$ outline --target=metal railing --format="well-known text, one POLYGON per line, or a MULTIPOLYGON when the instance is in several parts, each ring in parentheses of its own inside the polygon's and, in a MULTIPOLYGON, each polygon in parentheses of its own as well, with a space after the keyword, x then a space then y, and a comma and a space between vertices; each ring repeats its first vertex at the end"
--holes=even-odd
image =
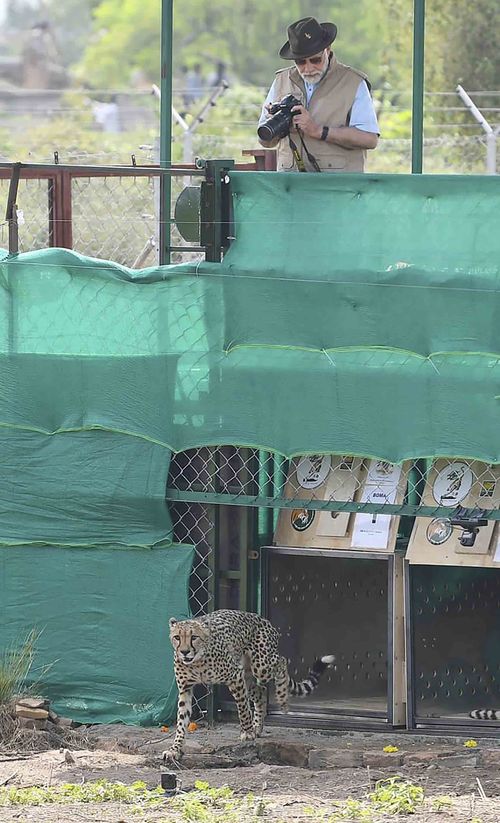
MULTIPOLYGON (((161 222, 168 222, 171 228, 170 254, 172 262, 183 262, 197 256, 199 260, 205 251, 204 245, 190 245, 184 242, 177 230, 172 216, 175 202, 185 185, 209 178, 212 170, 225 161, 214 161, 215 167, 209 162, 196 165, 177 165, 165 170, 156 165, 107 166, 7 163, 0 164, 0 191, 4 194, 6 206, 4 230, 0 237, 0 246, 8 247, 10 253, 53 247, 72 249, 87 256, 112 260, 128 267, 137 268, 157 263, 161 222), (165 174, 172 178, 170 214, 164 216, 160 199, 160 180, 165 174)), ((249 162, 233 165, 238 170, 269 170, 275 167, 274 151, 258 150, 249 154, 249 162)))

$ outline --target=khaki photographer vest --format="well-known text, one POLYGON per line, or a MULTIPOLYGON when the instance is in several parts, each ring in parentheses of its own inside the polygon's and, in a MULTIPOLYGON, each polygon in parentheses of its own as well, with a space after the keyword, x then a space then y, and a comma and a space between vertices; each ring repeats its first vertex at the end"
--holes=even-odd
MULTIPOLYGON (((360 81, 368 79, 362 72, 340 63, 332 56, 328 71, 314 90, 309 106, 306 106, 305 84, 295 66, 276 72, 276 102, 291 93, 303 102, 317 125, 335 127, 348 126, 350 113, 360 81)), ((322 171, 329 172, 363 172, 366 155, 366 150, 355 148, 345 148, 332 143, 304 136, 304 140, 308 150, 315 158, 322 171)), ((287 137, 277 143, 277 171, 297 171, 287 137)), ((307 171, 315 171, 305 155, 298 133, 293 133, 292 138, 302 157, 307 171)))

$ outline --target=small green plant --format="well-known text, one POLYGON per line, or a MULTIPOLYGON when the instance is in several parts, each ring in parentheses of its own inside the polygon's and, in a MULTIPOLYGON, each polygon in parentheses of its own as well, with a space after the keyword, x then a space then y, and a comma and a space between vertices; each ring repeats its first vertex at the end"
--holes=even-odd
POLYGON ((360 801, 350 798, 343 802, 339 810, 327 818, 328 823, 339 823, 342 821, 362 821, 362 823, 370 823, 373 819, 372 812, 370 808, 360 801))
POLYGON ((154 806, 165 801, 165 796, 162 787, 150 790, 143 781, 138 781, 128 786, 122 783, 114 783, 104 780, 100 780, 81 784, 73 784, 69 783, 45 787, 28 787, 24 788, 8 787, 0 787, 0 806, 39 806, 47 803, 56 804, 81 803, 101 803, 113 801, 119 801, 125 803, 143 803, 149 806, 154 806))
POLYGON ((432 799, 432 807, 435 812, 440 812, 444 809, 451 807, 453 805, 453 801, 451 797, 447 796, 439 796, 432 799))
POLYGON ((377 811, 387 814, 409 814, 414 813, 419 805, 422 804, 424 797, 424 791, 422 787, 413 784, 396 776, 391 778, 376 782, 375 790, 369 796, 371 802, 377 811))
POLYGON ((250 794, 242 798, 237 798, 229 787, 213 788, 207 783, 203 781, 196 781, 195 790, 172 799, 171 803, 175 810, 179 812, 182 818, 190 823, 239 823, 242 819, 255 821, 255 823, 266 813, 266 807, 263 798, 250 794))

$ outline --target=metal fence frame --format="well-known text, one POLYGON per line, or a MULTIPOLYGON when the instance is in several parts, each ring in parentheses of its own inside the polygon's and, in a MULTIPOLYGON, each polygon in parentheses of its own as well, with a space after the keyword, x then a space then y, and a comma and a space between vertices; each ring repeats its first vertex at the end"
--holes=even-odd
MULTIPOLYGON (((166 177, 199 177, 208 183, 207 209, 219 209, 218 193, 220 189, 213 185, 216 174, 218 184, 223 169, 233 167, 240 171, 261 171, 274 170, 276 166, 275 152, 271 150, 256 150, 244 152, 249 158, 248 162, 236 164, 232 161, 199 161, 195 164, 173 165, 169 168, 162 168, 158 165, 103 166, 63 164, 0 163, 0 181, 9 181, 9 189, 6 207, 6 221, 9 227, 9 253, 18 253, 18 240, 17 211, 16 205, 19 182, 23 180, 47 181, 47 218, 49 247, 73 249, 73 199, 72 182, 84 178, 96 179, 111 178, 148 178, 160 181, 166 177)), ((199 246, 169 246, 169 251, 207 251, 207 247, 219 238, 210 236, 210 229, 215 229, 220 223, 214 219, 205 228, 206 243, 199 246)), ((207 259, 220 259, 220 250, 214 248, 207 254, 207 259)), ((162 221, 172 222, 172 215, 163 216, 160 201, 160 229, 162 221)))

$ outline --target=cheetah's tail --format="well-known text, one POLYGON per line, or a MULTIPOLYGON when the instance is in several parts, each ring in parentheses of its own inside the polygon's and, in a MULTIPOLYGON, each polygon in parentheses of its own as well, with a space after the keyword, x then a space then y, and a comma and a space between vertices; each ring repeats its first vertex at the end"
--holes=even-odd
POLYGON ((301 681, 296 681, 289 676, 288 690, 290 695, 303 697, 312 693, 316 688, 322 675, 326 669, 332 666, 335 660, 335 655, 326 655, 315 660, 305 679, 301 681))
POLYGON ((490 710, 483 709, 475 710, 470 712, 469 717, 480 720, 500 720, 500 710, 488 709, 490 710))

